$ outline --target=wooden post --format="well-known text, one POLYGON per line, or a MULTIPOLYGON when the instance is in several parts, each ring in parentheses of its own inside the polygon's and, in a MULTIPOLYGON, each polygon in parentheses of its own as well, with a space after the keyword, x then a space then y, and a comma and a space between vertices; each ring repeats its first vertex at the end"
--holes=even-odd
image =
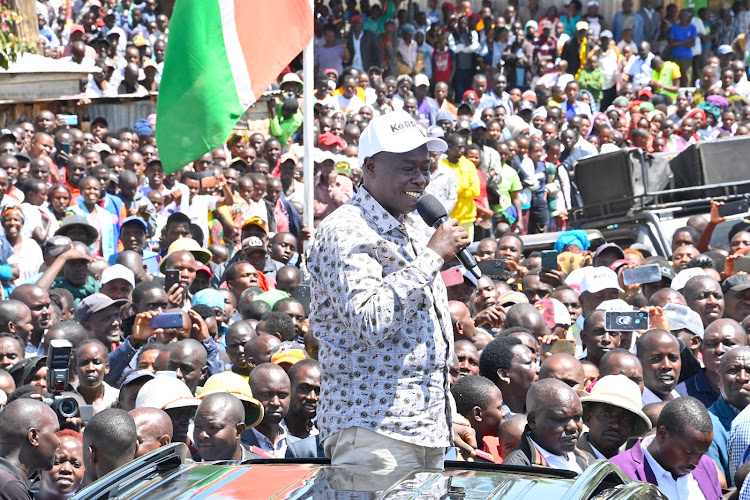
POLYGON ((36 10, 36 2, 25 0, 8 0, 9 7, 17 12, 22 18, 17 35, 31 45, 34 52, 38 54, 42 54, 42 47, 39 42, 39 31, 36 10))

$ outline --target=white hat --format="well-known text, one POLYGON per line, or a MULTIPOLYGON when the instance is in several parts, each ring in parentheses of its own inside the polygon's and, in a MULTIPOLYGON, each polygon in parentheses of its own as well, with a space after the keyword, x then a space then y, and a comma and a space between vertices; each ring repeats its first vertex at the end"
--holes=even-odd
POLYGON ((102 272, 101 279, 101 284, 103 285, 113 280, 120 279, 127 281, 134 289, 135 283, 134 273, 126 267, 121 264, 116 264, 107 268, 102 272))
POLYGON ((623 300, 621 299, 604 300, 595 310, 601 310, 609 312, 623 312, 632 311, 633 307, 623 300))
POLYGON ((637 384, 624 375, 610 375, 600 378, 592 388, 588 395, 581 397, 581 403, 584 407, 584 412, 586 412, 585 407, 592 403, 602 403, 622 408, 630 412, 636 416, 632 437, 637 437, 643 435, 651 429, 651 423, 649 419, 643 412, 641 408, 641 394, 640 389, 637 384))
POLYGON ((197 407, 200 403, 200 399, 194 397, 185 383, 175 377, 166 375, 157 375, 155 378, 145 383, 138 393, 136 400, 136 408, 155 408, 164 410, 183 407, 197 407))
POLYGON ((581 293, 585 292, 596 293, 606 289, 616 289, 621 292, 624 291, 620 288, 617 276, 614 272, 607 267, 599 266, 601 267, 593 267, 589 272, 585 274, 581 284, 581 293))
POLYGON ((605 30, 600 33, 600 38, 607 38, 612 39, 613 37, 613 33, 609 30, 605 30))
POLYGON ((680 330, 687 330, 694 335, 700 336, 701 340, 704 336, 704 328, 699 314, 688 307, 680 304, 668 303, 663 307, 664 313, 669 323, 670 330, 674 332, 680 330))
POLYGON ((587 7, 591 7, 594 6, 599 7, 599 2, 596 0, 591 0, 587 3, 587 7))
POLYGON ((363 165, 365 159, 381 152, 402 153, 409 152, 426 144, 429 151, 444 151, 448 148, 446 142, 441 139, 428 137, 423 127, 416 122, 413 117, 403 110, 400 110, 378 116, 371 121, 360 136, 358 157, 359 165, 363 165))
POLYGON ((415 76, 414 81, 414 85, 415 87, 424 86, 430 86, 430 82, 428 77, 423 74, 419 74, 415 76))
POLYGON ((322 163, 329 160, 336 162, 337 156, 332 152, 324 150, 317 148, 313 148, 313 163, 322 163))
POLYGON ((704 276, 705 272, 700 268, 688 268, 679 272, 673 279, 671 283, 671 289, 679 291, 684 287, 688 280, 696 276, 704 276))

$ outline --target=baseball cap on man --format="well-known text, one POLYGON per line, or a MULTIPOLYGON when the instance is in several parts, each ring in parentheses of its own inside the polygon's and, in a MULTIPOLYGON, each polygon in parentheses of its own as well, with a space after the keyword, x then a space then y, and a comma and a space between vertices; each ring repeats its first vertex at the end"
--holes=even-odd
POLYGON ((163 410, 186 407, 196 407, 200 405, 201 400, 193 396, 189 389, 184 382, 168 374, 157 374, 153 379, 145 383, 139 392, 136 398, 136 408, 155 408, 163 410))
POLYGON ((419 74, 415 76, 414 81, 414 85, 415 87, 424 86, 428 86, 429 88, 430 83, 429 79, 426 75, 422 74, 419 74))
POLYGON ((82 300, 77 309, 77 317, 79 322, 83 322, 89 319, 92 315, 105 309, 111 306, 122 306, 129 302, 125 299, 120 299, 114 300, 102 293, 95 293, 82 300))
POLYGON ((399 110, 376 117, 372 120, 361 134, 359 144, 358 163, 362 166, 366 158, 371 157, 381 152, 404 153, 426 145, 429 151, 444 151, 448 148, 446 142, 442 139, 428 137, 424 129, 407 112, 399 110))
POLYGON ((283 364, 288 364, 292 365, 309 357, 306 352, 304 346, 296 342, 285 341, 272 349, 271 356, 271 362, 278 365, 283 364))
POLYGON ((725 45, 720 45, 717 50, 717 54, 720 55, 725 55, 730 54, 734 51, 730 45, 723 44, 725 45))
POLYGON ((693 334, 703 338, 704 334, 704 328, 699 314, 686 306, 680 304, 668 303, 663 307, 664 313, 669 323, 670 330, 674 332, 682 330, 686 330, 693 334))
POLYGON ((750 275, 744 274, 738 274, 730 277, 725 280, 722 284, 722 292, 726 293, 730 291, 739 292, 750 289, 750 275))
POLYGON ((133 272, 122 264, 116 264, 109 267, 104 270, 101 275, 101 284, 103 285, 113 280, 120 279, 127 281, 132 287, 135 287, 135 278, 133 272))
POLYGON ((580 286, 581 293, 586 292, 593 293, 597 293, 603 290, 614 288, 621 292, 624 291, 620 288, 617 276, 613 271, 606 267, 600 267, 592 267, 584 276, 580 286))
POLYGON ((455 123, 455 117, 450 111, 444 110, 442 110, 437 112, 436 119, 436 123, 438 123, 442 121, 448 121, 452 124, 455 123))
POLYGON ((265 245, 261 239, 255 236, 250 237, 246 238, 242 241, 242 249, 250 252, 260 250, 267 253, 267 249, 265 245))

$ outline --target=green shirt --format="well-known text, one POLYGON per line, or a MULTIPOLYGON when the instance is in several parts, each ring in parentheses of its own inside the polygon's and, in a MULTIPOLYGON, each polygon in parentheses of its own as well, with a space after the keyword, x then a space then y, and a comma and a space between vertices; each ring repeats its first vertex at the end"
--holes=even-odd
POLYGON ((588 90, 592 95, 595 101, 600 102, 603 96, 603 92, 602 90, 604 83, 604 79, 600 69, 598 67, 591 71, 584 69, 582 70, 578 78, 578 82, 581 89, 588 90))
POLYGON ((511 166, 504 164, 501 171, 501 179, 496 188, 499 196, 499 203, 493 207, 493 211, 497 214, 505 210, 512 205, 512 200, 511 193, 523 190, 523 186, 517 172, 511 166))
POLYGON ((286 146, 289 139, 299 128, 303 122, 303 113, 299 110, 288 119, 284 119, 281 113, 282 103, 278 103, 276 107, 276 116, 271 119, 270 124, 270 133, 278 139, 282 147, 286 146))

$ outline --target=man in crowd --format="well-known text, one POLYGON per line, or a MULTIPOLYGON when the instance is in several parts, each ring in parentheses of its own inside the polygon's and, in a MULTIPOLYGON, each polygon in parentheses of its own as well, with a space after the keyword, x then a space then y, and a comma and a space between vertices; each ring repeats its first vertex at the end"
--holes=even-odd
POLYGON ((531 385, 527 397, 527 417, 528 423, 521 440, 521 444, 503 462, 509 465, 530 465, 575 471, 579 473, 586 469, 592 460, 590 455, 579 450, 576 446, 582 432, 583 426, 581 401, 576 393, 564 382, 554 379, 543 379, 531 385))
POLYGON ((668 402, 661 411, 655 426, 657 434, 641 440, 630 449, 612 458, 612 462, 621 468, 632 480, 654 483, 669 498, 689 498, 688 492, 693 486, 682 486, 686 481, 690 485, 694 485, 706 499, 720 500, 722 496, 715 463, 706 455, 713 437, 712 423, 708 411, 698 400, 690 397, 682 397, 668 402))

